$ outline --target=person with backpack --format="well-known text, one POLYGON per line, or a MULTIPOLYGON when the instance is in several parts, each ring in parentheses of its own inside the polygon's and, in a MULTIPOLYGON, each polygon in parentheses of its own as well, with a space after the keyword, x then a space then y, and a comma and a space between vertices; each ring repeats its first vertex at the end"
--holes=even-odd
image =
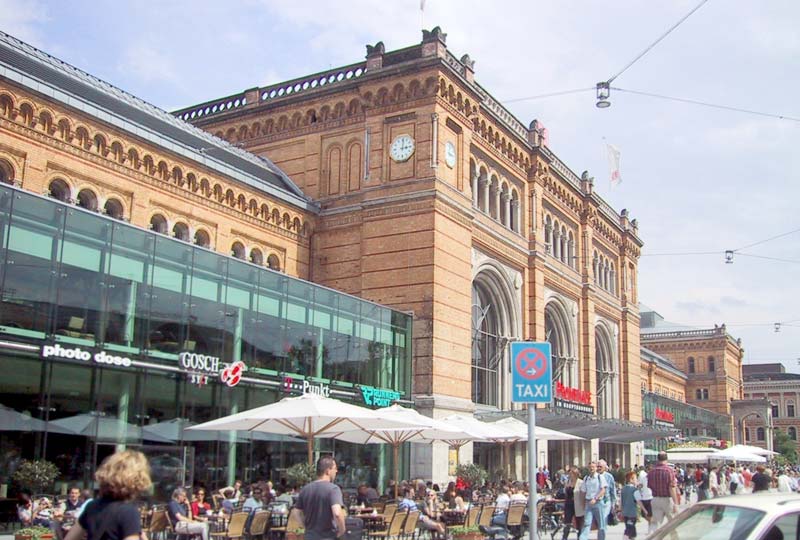
POLYGON ((605 507, 602 501, 607 488, 605 477, 598 470, 597 463, 593 461, 589 465, 589 473, 584 479, 580 489, 586 502, 584 521, 578 540, 588 540, 589 533, 593 522, 597 522, 597 527, 598 533, 597 540, 605 540, 606 534, 606 520, 605 507))
POLYGON ((606 461, 602 459, 598 461, 598 470, 602 473, 606 483, 607 488, 603 499, 604 515, 609 525, 616 525, 617 521, 616 516, 617 498, 616 481, 612 473, 610 472, 606 461))

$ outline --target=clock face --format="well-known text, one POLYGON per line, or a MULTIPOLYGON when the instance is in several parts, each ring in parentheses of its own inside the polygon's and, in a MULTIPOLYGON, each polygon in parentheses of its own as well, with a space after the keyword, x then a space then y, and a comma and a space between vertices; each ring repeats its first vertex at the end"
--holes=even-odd
POLYGON ((450 168, 455 168, 457 154, 456 153, 456 148, 453 142, 447 140, 445 147, 445 161, 446 165, 450 168))
POLYGON ((415 147, 414 139, 409 135, 398 135, 391 144, 390 155, 393 160, 397 162, 403 162, 408 160, 413 155, 415 147))

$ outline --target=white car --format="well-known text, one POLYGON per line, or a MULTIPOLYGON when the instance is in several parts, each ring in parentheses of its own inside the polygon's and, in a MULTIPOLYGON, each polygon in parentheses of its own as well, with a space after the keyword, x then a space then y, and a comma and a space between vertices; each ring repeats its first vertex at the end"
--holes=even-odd
POLYGON ((774 493, 770 492, 723 497, 702 501, 683 512, 650 536, 647 540, 800 540, 800 494, 792 493, 774 493))

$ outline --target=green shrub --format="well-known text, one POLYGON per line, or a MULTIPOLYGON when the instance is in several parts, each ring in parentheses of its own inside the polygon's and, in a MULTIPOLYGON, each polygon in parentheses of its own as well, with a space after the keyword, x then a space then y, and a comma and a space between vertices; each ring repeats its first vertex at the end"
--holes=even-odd
POLYGON ((51 462, 44 460, 23 460, 11 478, 23 488, 28 489, 35 493, 40 493, 51 487, 53 483, 60 473, 59 469, 51 462))
POLYGON ((315 480, 315 470, 313 466, 305 462, 298 463, 288 468, 285 473, 288 483, 295 486, 301 487, 315 480))
POLYGON ((32 537, 32 540, 39 540, 42 536, 46 535, 53 536, 52 532, 49 528, 40 526, 31 526, 15 531, 14 536, 28 536, 32 537))
POLYGON ((481 466, 474 463, 465 463, 458 466, 456 470, 456 476, 462 479, 471 487, 475 487, 483 485, 486 481, 488 477, 488 472, 481 466))

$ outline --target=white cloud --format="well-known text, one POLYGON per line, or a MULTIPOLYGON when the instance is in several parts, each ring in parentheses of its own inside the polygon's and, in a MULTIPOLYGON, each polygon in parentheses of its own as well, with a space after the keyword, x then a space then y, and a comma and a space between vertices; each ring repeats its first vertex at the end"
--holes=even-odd
POLYGON ((20 39, 38 47, 44 47, 43 34, 40 30, 40 26, 49 21, 47 6, 38 0, 0 0, 0 29, 20 39))

